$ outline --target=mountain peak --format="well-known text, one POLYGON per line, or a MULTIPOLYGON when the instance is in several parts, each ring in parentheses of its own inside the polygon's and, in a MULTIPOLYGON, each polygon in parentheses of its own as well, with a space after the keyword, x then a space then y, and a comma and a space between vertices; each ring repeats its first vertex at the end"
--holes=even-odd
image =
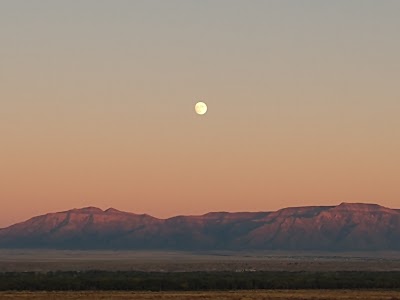
POLYGON ((75 208, 69 211, 69 212, 80 213, 90 214, 97 213, 103 213, 103 210, 99 208, 90 206, 89 207, 77 208, 75 208))
POLYGON ((111 214, 114 213, 125 213, 121 211, 111 207, 107 209, 103 212, 111 214))
POLYGON ((341 204, 335 207, 335 210, 339 210, 356 211, 366 211, 364 212, 371 211, 392 211, 394 210, 378 205, 379 204, 365 203, 352 203, 342 202, 341 204))

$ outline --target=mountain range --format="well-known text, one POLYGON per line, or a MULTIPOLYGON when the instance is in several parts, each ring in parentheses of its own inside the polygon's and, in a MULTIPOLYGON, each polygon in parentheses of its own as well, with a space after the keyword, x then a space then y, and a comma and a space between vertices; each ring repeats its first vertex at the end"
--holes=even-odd
POLYGON ((60 249, 108 249, 125 250, 130 249, 155 250, 296 250, 343 251, 400 250, 400 210, 383 207, 376 204, 350 203, 343 203, 337 206, 319 206, 286 208, 272 212, 242 212, 238 213, 214 212, 199 216, 178 216, 166 219, 159 219, 149 215, 124 212, 111 208, 104 211, 98 208, 90 207, 42 215, 0 230, 0 248, 37 248, 60 249))

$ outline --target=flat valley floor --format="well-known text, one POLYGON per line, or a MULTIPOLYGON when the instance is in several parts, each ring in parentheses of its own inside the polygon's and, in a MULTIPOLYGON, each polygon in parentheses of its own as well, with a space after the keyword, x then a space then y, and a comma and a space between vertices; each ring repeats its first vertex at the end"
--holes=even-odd
POLYGON ((69 300, 82 299, 94 300, 101 299, 115 299, 150 300, 154 299, 169 300, 206 300, 210 299, 219 300, 302 300, 310 299, 317 300, 348 300, 352 299, 375 300, 400 300, 400 291, 364 291, 342 290, 300 290, 292 291, 275 290, 271 291, 244 291, 222 292, 165 292, 157 293, 145 292, 141 293, 135 292, 45 292, 0 292, 0 299, 23 299, 27 300, 58 299, 65 299, 69 300))
POLYGON ((276 251, 230 252, 226 251, 202 252, 154 251, 76 251, 54 250, 0 250, 0 272, 38 272, 61 271, 85 271, 92 270, 115 271, 173 272, 214 271, 316 271, 400 271, 400 252, 375 252, 359 253, 355 252, 341 253, 311 252, 282 252, 276 251))
MULTIPOLYGON (((0 250, 0 272, 38 272, 61 271, 84 271, 93 270, 116 271, 172 272, 215 271, 313 271, 320 272, 339 271, 400 271, 400 252, 342 253, 307 252, 280 252, 272 251, 250 252, 209 252, 139 251, 79 251, 35 250, 9 250, 0 250)), ((268 299, 275 300, 296 299, 331 300, 335 299, 392 300, 400 300, 400 290, 395 290, 252 290, 254 291, 210 292, 63 292, 0 292, 0 299, 24 299, 28 300, 53 299, 128 299, 137 300, 141 299, 188 300, 226 299, 239 300, 259 300, 268 299)))

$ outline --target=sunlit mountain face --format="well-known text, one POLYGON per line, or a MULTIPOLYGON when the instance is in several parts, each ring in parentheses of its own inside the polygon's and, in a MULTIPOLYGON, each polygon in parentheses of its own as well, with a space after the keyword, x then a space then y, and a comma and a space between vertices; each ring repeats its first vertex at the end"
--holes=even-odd
POLYGON ((373 204, 343 203, 337 206, 321 206, 286 208, 273 212, 244 212, 240 213, 214 212, 198 216, 178 216, 166 219, 160 219, 144 214, 129 213, 110 208, 104 211, 98 208, 90 207, 42 215, 0 230, 0 248, 42 248, 65 249, 133 249, 214 250, 304 250, 341 251, 400 250, 400 211, 373 204))

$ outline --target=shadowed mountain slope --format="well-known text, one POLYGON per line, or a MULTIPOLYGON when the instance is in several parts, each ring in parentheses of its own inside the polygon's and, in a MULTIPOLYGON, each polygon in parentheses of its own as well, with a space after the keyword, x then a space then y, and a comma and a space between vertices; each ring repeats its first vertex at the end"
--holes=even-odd
POLYGON ((42 215, 0 230, 0 248, 101 249, 204 250, 259 250, 263 249, 280 250, 316 250, 341 251, 400 250, 400 211, 383 207, 375 204, 343 203, 335 206, 285 208, 275 212, 248 212, 238 213, 214 212, 199 216, 179 216, 167 219, 158 219, 148 215, 141 215, 119 211, 111 208, 104 211, 98 208, 90 207, 42 215))

